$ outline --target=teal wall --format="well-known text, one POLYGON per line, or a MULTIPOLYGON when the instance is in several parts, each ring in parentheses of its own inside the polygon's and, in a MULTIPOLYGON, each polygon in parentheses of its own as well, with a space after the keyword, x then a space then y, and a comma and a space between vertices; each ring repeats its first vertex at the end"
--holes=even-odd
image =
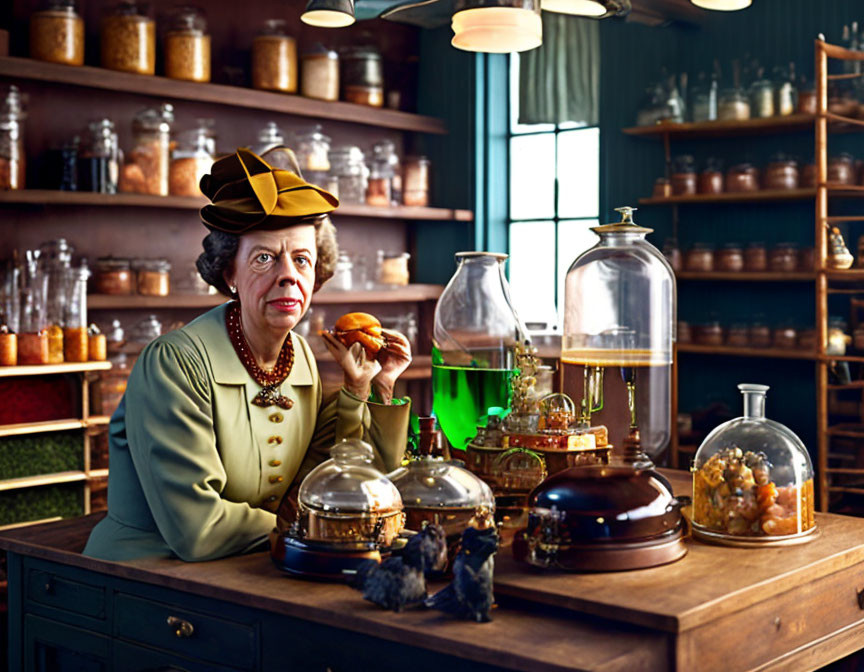
MULTIPOLYGON (((664 174, 662 143, 625 136, 619 129, 635 124, 636 113, 645 87, 659 77, 661 65, 671 72, 688 72, 693 82, 698 71, 710 71, 714 58, 719 58, 725 75, 731 72, 731 60, 750 54, 768 68, 794 61, 798 70, 813 79, 813 39, 822 31, 830 41, 839 42, 842 26, 856 19, 864 23, 864 4, 859 0, 756 0, 750 9, 732 13, 711 12, 702 28, 678 26, 655 28, 617 21, 603 21, 601 30, 602 68, 601 91, 601 203, 607 216, 617 205, 632 204, 650 193, 655 178, 664 174)), ((761 382, 772 386, 768 404, 768 415, 795 429, 815 452, 815 368, 812 362, 705 356, 683 353, 680 358, 680 410, 689 411, 721 400, 737 414, 741 401, 735 387, 738 382, 761 382)), ((680 283, 679 288, 679 318, 694 322, 716 318, 727 324, 762 317, 770 324, 792 323, 800 327, 814 324, 813 283, 680 283)), ((770 245, 788 240, 807 247, 813 244, 814 202, 810 200, 783 204, 681 206, 678 239, 683 250, 695 242, 713 243, 763 241, 770 245)), ((777 151, 796 154, 803 162, 813 159, 813 132, 753 138, 691 141, 673 144, 672 154, 694 154, 700 166, 708 156, 719 156, 728 165, 747 160, 762 165, 777 151)), ((672 232, 672 209, 668 206, 646 206, 636 215, 640 224, 656 229, 651 241, 660 246, 672 232)), ((864 159, 864 137, 832 136, 829 152, 849 151, 864 159)), ((831 304, 831 313, 848 318, 848 304, 831 304)), ((846 231, 850 248, 864 231, 852 228, 846 231)))

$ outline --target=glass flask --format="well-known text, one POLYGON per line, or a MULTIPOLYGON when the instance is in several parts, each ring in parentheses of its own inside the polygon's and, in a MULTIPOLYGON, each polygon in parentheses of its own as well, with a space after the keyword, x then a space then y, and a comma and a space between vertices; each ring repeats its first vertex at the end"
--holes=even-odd
POLYGON ((82 264, 79 268, 72 268, 67 270, 67 297, 63 331, 63 345, 65 362, 88 362, 88 332, 87 309, 87 281, 90 275, 88 267, 82 264))
POLYGON ((462 450, 476 434, 478 425, 486 425, 486 418, 490 413, 503 415, 509 409, 512 395, 511 380, 514 370, 515 346, 526 341, 526 331, 511 302, 509 287, 503 271, 508 255, 488 252, 460 252, 456 254, 458 266, 437 303, 434 316, 432 363, 433 410, 445 435, 453 447, 462 450))
POLYGON ((765 418, 765 402, 768 385, 741 384, 737 386, 743 395, 744 415, 720 425, 707 436, 696 453, 693 466, 693 534, 699 538, 731 545, 758 546, 769 544, 801 543, 813 538, 816 528, 814 518, 814 472, 807 449, 797 435, 784 425, 765 418))
POLYGON ((357 439, 345 439, 331 448, 331 459, 320 464, 306 476, 301 484, 298 496, 301 535, 304 540, 337 543, 370 541, 390 546, 403 527, 404 519, 402 500, 398 489, 387 477, 373 466, 374 452, 369 444, 357 439))
POLYGON ((21 282, 18 305, 20 312, 17 344, 18 352, 18 364, 49 364, 49 344, 48 340, 46 300, 48 288, 48 277, 38 262, 38 252, 27 249, 20 277, 21 282))
POLYGON ((69 300, 69 273, 73 252, 73 248, 63 237, 40 244, 38 261, 39 267, 47 279, 45 310, 46 325, 48 332, 49 354, 49 363, 55 364, 64 362, 63 327, 69 300))
POLYGON ((622 221, 591 229, 601 237, 597 244, 574 260, 566 276, 564 327, 562 350, 563 391, 577 402, 580 426, 606 425, 612 447, 612 462, 622 461, 644 469, 652 466, 651 458, 665 450, 670 434, 671 403, 670 388, 674 326, 676 319, 676 290, 673 270, 659 251, 644 238, 652 230, 637 226, 632 219, 633 208, 622 207, 622 221))

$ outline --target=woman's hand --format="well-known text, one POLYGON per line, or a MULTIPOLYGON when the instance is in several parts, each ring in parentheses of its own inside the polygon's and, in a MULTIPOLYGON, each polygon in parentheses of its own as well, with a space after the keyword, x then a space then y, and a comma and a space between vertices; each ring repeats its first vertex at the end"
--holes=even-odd
POLYGON ((340 341, 327 331, 323 331, 319 333, 333 357, 343 370, 343 385, 348 392, 365 401, 369 395, 372 381, 382 369, 382 365, 375 360, 368 360, 364 347, 359 343, 354 343, 350 348, 346 348, 340 341))
POLYGON ((372 383, 384 403, 389 404, 392 399, 394 385, 399 376, 407 369, 412 360, 410 344, 405 336, 398 332, 386 329, 381 329, 385 339, 385 347, 378 353, 378 360, 381 365, 381 371, 373 378, 372 383))

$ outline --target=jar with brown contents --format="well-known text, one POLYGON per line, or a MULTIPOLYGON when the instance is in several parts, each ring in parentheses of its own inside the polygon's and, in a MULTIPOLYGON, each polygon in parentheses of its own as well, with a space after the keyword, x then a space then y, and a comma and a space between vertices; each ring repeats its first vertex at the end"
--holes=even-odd
POLYGON ((721 249, 715 252, 714 259, 714 265, 716 270, 724 272, 741 272, 744 268, 744 261, 743 252, 740 246, 734 243, 728 243, 721 249))
POLYGON ((151 260, 137 260, 133 266, 137 274, 137 289, 139 294, 150 296, 168 296, 170 293, 170 263, 164 259, 153 259, 151 260))
POLYGON ((402 182, 403 190, 402 194, 404 206, 429 206, 430 180, 430 160, 424 156, 418 157, 405 157, 403 164, 403 178, 402 182))
POLYGON ((105 334, 101 333, 97 325, 91 324, 88 329, 88 361, 105 361, 107 358, 107 339, 105 334))
POLYGON ((215 139, 212 131, 213 119, 198 119, 198 127, 179 133, 176 149, 173 154, 169 171, 169 191, 171 195, 193 197, 202 195, 199 187, 202 177, 209 172, 213 162, 213 155, 215 151, 215 139))
POLYGON ((751 347, 764 348, 770 347, 772 340, 772 335, 769 327, 760 323, 752 324, 749 331, 749 341, 751 347))
POLYGON ((799 332, 797 345, 799 349, 812 351, 816 349, 817 334, 816 330, 811 328, 802 330, 799 332))
POLYGON ((728 329, 726 337, 726 345, 733 347, 748 347, 750 343, 749 334, 749 327, 745 324, 738 323, 733 325, 728 329))
POLYGON ((800 177, 799 184, 800 188, 816 188, 816 165, 812 161, 811 163, 805 164, 800 172, 800 177))
POLYGON ((172 105, 166 103, 159 108, 150 108, 143 110, 136 115, 132 124, 134 146, 128 155, 128 162, 121 171, 120 190, 126 192, 167 196, 169 192, 170 135, 174 118, 172 105))
POLYGON ((87 362, 89 355, 87 317, 87 285, 90 272, 86 265, 68 270, 68 282, 69 292, 63 331, 64 359, 68 362, 87 362))
POLYGON ((700 173, 698 183, 698 193, 703 194, 710 194, 714 195, 722 193, 724 188, 724 178, 720 161, 712 158, 707 160, 704 170, 700 173))
POLYGON ((110 257, 101 257, 95 261, 92 285, 92 292, 96 294, 119 295, 128 295, 134 293, 133 277, 129 260, 110 257))
POLYGON ((769 252, 769 267, 771 271, 778 272, 793 272, 797 270, 798 266, 798 250, 796 245, 792 243, 780 243, 769 252))
POLYGON ((795 160, 781 154, 774 156, 763 172, 763 189, 774 190, 793 190, 798 188, 799 184, 799 172, 797 163, 795 160))
POLYGON ((677 325, 677 342, 680 344, 688 344, 692 342, 692 330, 690 324, 685 321, 679 321, 677 325))
POLYGON ((339 72, 340 68, 339 57, 337 52, 318 44, 311 50, 303 54, 302 58, 301 79, 301 92, 303 96, 321 100, 334 101, 339 99, 340 77, 339 72))
POLYGON ((749 192, 757 191, 759 188, 759 174, 757 169, 751 164, 745 163, 730 167, 726 174, 725 187, 725 191, 732 193, 749 192))
POLYGON ((0 325, 0 366, 15 366, 17 363, 17 334, 11 333, 6 325, 0 325))
POLYGON ((124 0, 115 6, 103 17, 101 29, 101 63, 104 68, 134 73, 153 75, 155 71, 155 23, 148 15, 144 5, 134 0, 124 0))
POLYGON ((49 363, 49 350, 47 330, 44 329, 38 332, 30 332, 18 334, 17 342, 18 354, 17 360, 19 365, 40 365, 49 363))
POLYGON ((804 272, 813 272, 815 269, 815 251, 814 247, 810 246, 801 249, 799 253, 798 266, 798 270, 804 272))
POLYGON ((767 250, 764 243, 754 242, 749 244, 744 253, 744 270, 750 272, 762 272, 767 270, 768 266, 768 259, 767 250))
POLYGON ((84 20, 76 13, 74 0, 47 0, 44 4, 44 9, 33 14, 30 21, 30 55, 33 59, 60 64, 80 66, 84 64, 84 20))
POLYGON ((713 321, 694 327, 693 333, 695 341, 698 345, 712 346, 722 346, 724 341, 724 336, 723 329, 719 322, 713 321))
POLYGON ((683 257, 676 239, 670 238, 665 241, 662 252, 673 271, 677 272, 682 269, 683 261, 683 257))
POLYGON ((710 272, 714 270, 714 258, 712 250, 709 246, 701 243, 695 243, 685 255, 684 260, 684 270, 692 272, 710 272))
POLYGON ((211 77, 211 40, 207 30, 206 18, 199 8, 183 6, 175 8, 170 19, 169 26, 164 38, 165 72, 166 77, 182 80, 202 82, 209 82, 211 77))
POLYGON ((673 195, 695 195, 697 192, 697 176, 693 157, 689 155, 683 155, 674 158, 672 164, 671 186, 673 195))
POLYGON ((788 326, 774 328, 773 337, 773 347, 781 349, 793 349, 797 347, 798 334, 796 329, 788 326))
POLYGON ((843 153, 828 158, 827 173, 827 183, 835 185, 853 185, 856 183, 853 157, 847 153, 843 153))
POLYGON ((341 74, 342 96, 344 101, 376 107, 382 107, 384 100, 383 77, 383 64, 380 52, 373 47, 354 47, 343 51, 341 58, 341 74))
POLYGON ((802 114, 816 115, 817 111, 817 97, 815 87, 811 84, 802 76, 799 82, 798 91, 797 113, 802 114))
POLYGON ((297 47, 295 39, 287 35, 287 22, 279 19, 266 20, 263 28, 253 40, 252 49, 252 82, 254 88, 292 93, 297 92, 298 80, 297 47))

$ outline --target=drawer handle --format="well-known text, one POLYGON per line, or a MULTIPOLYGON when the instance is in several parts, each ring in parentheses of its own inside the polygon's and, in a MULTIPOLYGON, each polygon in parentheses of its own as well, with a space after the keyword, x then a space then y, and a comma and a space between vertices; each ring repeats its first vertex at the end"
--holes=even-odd
POLYGON ((174 631, 175 636, 179 638, 188 638, 192 636, 194 632, 194 627, 190 622, 170 615, 167 619, 167 623, 174 631))
POLYGON ((53 595, 55 590, 54 578, 49 578, 44 585, 44 589, 45 593, 49 595, 53 595))

